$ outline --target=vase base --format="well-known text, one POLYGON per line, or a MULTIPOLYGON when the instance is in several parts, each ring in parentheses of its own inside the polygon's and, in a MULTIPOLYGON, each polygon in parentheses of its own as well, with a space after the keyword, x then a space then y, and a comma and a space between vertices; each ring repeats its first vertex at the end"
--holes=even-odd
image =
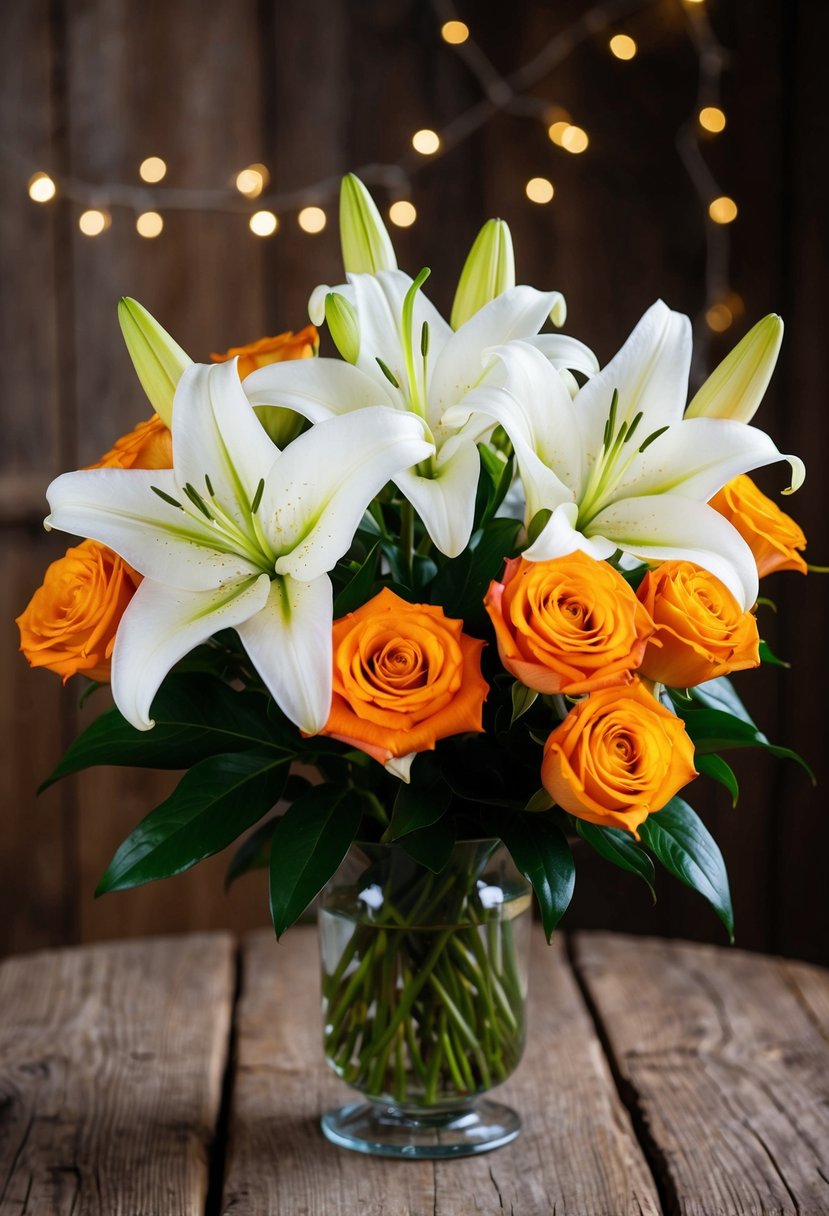
POLYGON ((328 1111, 321 1118, 322 1131, 329 1141, 349 1150, 380 1156, 414 1160, 462 1157, 484 1153, 508 1144, 520 1134, 521 1119, 510 1107, 488 1099, 480 1099, 466 1108, 438 1113, 416 1114, 385 1104, 370 1102, 355 1103, 328 1111))

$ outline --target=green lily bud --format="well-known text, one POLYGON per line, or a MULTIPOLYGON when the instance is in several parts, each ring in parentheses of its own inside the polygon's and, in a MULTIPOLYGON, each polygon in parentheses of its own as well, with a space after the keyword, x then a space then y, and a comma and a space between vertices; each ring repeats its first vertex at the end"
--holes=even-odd
POLYGON ((132 298, 124 297, 118 302, 118 319, 128 351, 141 384, 152 406, 168 427, 172 424, 173 398, 179 379, 192 360, 142 305, 132 298))
POLYGON ((360 348, 360 328, 356 309, 344 296, 336 292, 328 292, 325 298, 325 318, 332 338, 341 356, 349 363, 356 364, 360 348))
POLYGON ((393 270, 397 268, 397 262, 390 238, 376 205, 364 184, 352 173, 342 178, 339 215, 341 244, 344 267, 347 273, 376 273, 381 270, 393 270))
POLYGON ((460 277, 451 313, 451 327, 456 330, 496 296, 515 285, 514 253, 510 231, 506 222, 492 218, 484 224, 471 248, 460 277))
POLYGON ((755 414, 773 373, 782 341, 784 327, 782 319, 777 314, 769 314, 756 324, 718 366, 701 387, 686 410, 685 418, 703 417, 729 419, 749 423, 755 414))

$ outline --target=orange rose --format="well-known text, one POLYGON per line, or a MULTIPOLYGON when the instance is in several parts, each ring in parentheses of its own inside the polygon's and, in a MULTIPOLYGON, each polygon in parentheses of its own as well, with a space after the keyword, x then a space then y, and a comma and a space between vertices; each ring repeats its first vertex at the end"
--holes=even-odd
POLYGON ((542 783, 555 802, 570 814, 598 825, 627 829, 638 839, 638 827, 650 813, 660 810, 685 785, 697 775, 693 762, 693 746, 682 721, 655 700, 638 679, 630 687, 601 689, 578 703, 549 737, 545 745, 542 766, 542 783))
POLYGON ((20 631, 20 648, 33 667, 46 667, 67 679, 79 671, 96 681, 108 681, 110 673, 110 661, 118 625, 141 579, 119 556, 95 541, 86 540, 47 567, 44 580, 17 621, 20 631))
POLYGON ((272 337, 265 337, 245 345, 231 348, 223 354, 212 353, 210 357, 213 362, 223 362, 239 356, 238 370, 241 380, 254 371, 272 363, 314 357, 319 345, 319 336, 314 326, 308 325, 298 333, 288 332, 272 337))
POLYGON ((706 570, 688 561, 670 561, 647 573, 636 593, 656 625, 654 638, 647 648, 640 671, 647 678, 677 688, 690 687, 730 672, 760 665, 757 623, 751 612, 743 612, 735 598, 719 579, 706 570))
POLYGON ((480 654, 484 643, 462 633, 462 621, 447 618, 440 606, 409 604, 386 588, 360 609, 333 623, 334 666, 332 708, 323 733, 363 750, 382 763, 434 748, 436 740, 465 731, 482 731, 482 706, 489 689, 480 671, 480 654))
POLYGON ((776 503, 760 491, 748 475, 743 474, 727 483, 709 503, 732 524, 751 548, 761 578, 777 570, 796 570, 807 574, 807 564, 798 551, 806 548, 806 537, 795 521, 778 507, 776 503))
POLYGON ((577 694, 632 681, 632 671, 639 666, 654 626, 625 579, 611 566, 579 551, 550 561, 531 562, 521 558, 507 560, 502 583, 492 582, 484 602, 495 629, 500 658, 505 668, 525 685, 540 692, 577 694))
POLYGON ((158 415, 154 413, 150 418, 137 424, 132 430, 117 440, 113 448, 88 468, 153 469, 166 469, 173 468, 171 432, 158 415))

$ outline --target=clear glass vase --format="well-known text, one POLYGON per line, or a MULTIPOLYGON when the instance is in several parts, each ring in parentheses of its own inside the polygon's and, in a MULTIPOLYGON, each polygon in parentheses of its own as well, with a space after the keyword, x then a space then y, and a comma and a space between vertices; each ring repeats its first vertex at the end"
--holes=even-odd
POLYGON ((482 1095, 509 1077, 521 1058, 526 1034, 526 1000, 532 893, 502 844, 494 839, 456 843, 446 867, 436 874, 420 865, 398 845, 355 844, 322 894, 319 913, 325 1056, 333 1071, 368 1099, 325 1113, 321 1124, 327 1139, 352 1150, 392 1157, 433 1158, 472 1155, 507 1144, 520 1133, 520 1117, 509 1108, 482 1095))

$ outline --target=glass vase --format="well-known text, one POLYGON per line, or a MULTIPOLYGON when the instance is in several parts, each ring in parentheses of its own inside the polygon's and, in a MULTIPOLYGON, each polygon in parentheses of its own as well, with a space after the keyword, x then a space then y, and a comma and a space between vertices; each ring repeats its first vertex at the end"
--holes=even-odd
POLYGON ((319 915, 325 1056, 335 1073, 366 1098, 326 1113, 321 1120, 325 1137, 344 1148, 378 1155, 409 1158, 440 1158, 475 1154, 506 1145, 520 1133, 520 1119, 512 1109, 483 1095, 510 1076, 521 1058, 526 1034, 526 1002, 532 892, 502 844, 492 839, 456 843, 446 865, 437 874, 419 864, 400 845, 356 844, 322 894, 319 915))

